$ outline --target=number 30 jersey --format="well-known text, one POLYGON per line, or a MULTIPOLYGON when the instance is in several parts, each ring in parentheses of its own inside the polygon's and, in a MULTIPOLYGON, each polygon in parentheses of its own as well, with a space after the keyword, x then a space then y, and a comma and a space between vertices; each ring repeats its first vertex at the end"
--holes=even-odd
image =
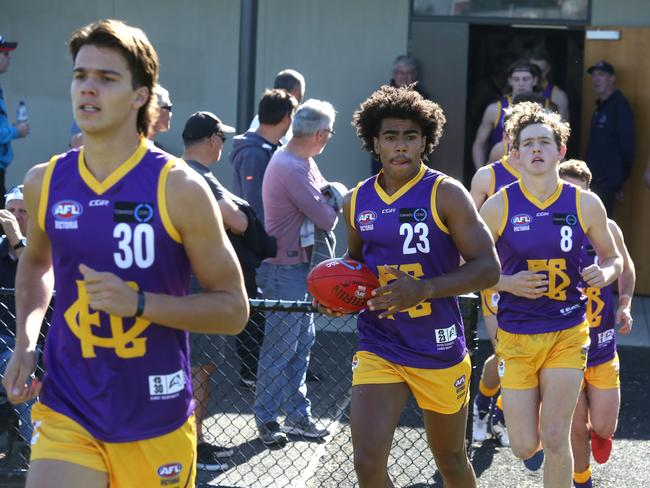
POLYGON ((175 430, 187 420, 193 409, 187 332, 155 324, 141 318, 115 316, 91 309, 79 266, 81 262, 97 271, 116 274, 134 289, 177 296, 186 295, 189 286, 190 266, 179 235, 168 217, 165 193, 168 171, 180 160, 149 145, 143 140, 134 154, 103 181, 98 182, 85 166, 83 149, 70 151, 51 160, 45 172, 38 214, 38 224, 47 234, 51 243, 56 294, 54 313, 45 346, 45 374, 41 399, 44 404, 79 423, 98 439, 109 442, 126 442, 156 437, 175 430))
POLYGON ((548 279, 547 291, 538 299, 529 299, 501 291, 497 317, 499 327, 508 332, 522 334, 534 334, 559 331, 573 327, 585 321, 585 300, 580 288, 581 250, 586 236, 580 208, 580 188, 560 181, 556 191, 543 203, 526 190, 520 180, 500 190, 504 201, 504 211, 498 234, 496 246, 504 275, 513 275, 523 270, 527 270, 542 274, 548 279))
MULTIPOLYGON (((377 175, 361 182, 354 191, 351 202, 351 222, 361 238, 363 260, 379 278, 383 286, 396 278, 388 272, 387 267, 398 268, 418 279, 427 279, 451 272, 459 267, 459 253, 436 210, 436 194, 438 186, 446 176, 421 164, 418 174, 398 191, 389 197, 379 184, 377 175)), ((439 369, 451 367, 462 360, 466 353, 462 320, 456 296, 425 301, 411 308, 395 313, 394 318, 378 319, 379 312, 363 311, 358 318, 359 350, 372 352, 394 363, 410 367, 439 369)))

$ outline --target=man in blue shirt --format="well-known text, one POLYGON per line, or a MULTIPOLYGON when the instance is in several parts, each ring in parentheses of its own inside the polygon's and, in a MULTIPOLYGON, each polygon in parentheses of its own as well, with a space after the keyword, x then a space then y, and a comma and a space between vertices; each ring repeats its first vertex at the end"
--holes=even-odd
MULTIPOLYGON (((13 152, 11 142, 13 139, 25 137, 29 132, 29 126, 27 122, 21 122, 12 127, 9 123, 7 107, 4 100, 2 88, 0 85, 0 195, 6 194, 5 181, 5 175, 6 169, 13 160, 13 152)), ((10 53, 17 48, 17 42, 8 42, 0 34, 0 74, 7 72, 10 64, 10 53)), ((0 206, 3 202, 0 199, 0 206)))
POLYGON ((616 79, 614 67, 606 61, 599 61, 586 71, 591 75, 593 89, 597 97, 595 110, 592 116, 589 141, 585 157, 587 163, 593 174, 592 189, 602 200, 610 217, 612 216, 613 206, 617 193, 621 191, 623 185, 630 173, 633 164, 635 151, 635 135, 634 116, 629 103, 622 93, 615 87, 616 79))

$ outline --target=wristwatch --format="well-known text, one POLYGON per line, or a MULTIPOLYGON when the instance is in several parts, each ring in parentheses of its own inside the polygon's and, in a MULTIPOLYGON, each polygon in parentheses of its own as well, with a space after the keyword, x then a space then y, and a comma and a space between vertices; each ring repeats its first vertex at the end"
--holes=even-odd
POLYGON ((18 243, 13 246, 14 251, 15 250, 19 250, 21 248, 25 247, 27 244, 27 239, 25 238, 21 238, 18 242, 18 243))

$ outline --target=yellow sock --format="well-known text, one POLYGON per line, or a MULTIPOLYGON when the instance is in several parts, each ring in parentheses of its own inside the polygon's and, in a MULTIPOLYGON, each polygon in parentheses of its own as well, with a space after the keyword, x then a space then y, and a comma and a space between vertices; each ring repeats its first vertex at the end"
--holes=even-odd
POLYGON ((482 378, 481 379, 479 383, 479 390, 481 394, 487 397, 493 397, 499 390, 500 386, 498 386, 494 388, 490 388, 485 385, 482 378))
POLYGON ((591 477, 592 473, 591 467, 589 465, 586 470, 580 473, 574 472, 573 477, 574 481, 577 483, 584 483, 588 481, 591 477))
POLYGON ((496 402, 496 406, 501 410, 503 410, 503 404, 502 395, 499 395, 497 398, 496 402))

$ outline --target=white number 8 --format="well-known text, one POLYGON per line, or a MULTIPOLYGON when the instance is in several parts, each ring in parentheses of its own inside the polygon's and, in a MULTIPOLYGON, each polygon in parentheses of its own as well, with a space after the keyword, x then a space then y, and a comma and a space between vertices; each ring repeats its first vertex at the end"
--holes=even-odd
POLYGON ((562 251, 569 252, 572 248, 572 228, 566 225, 561 227, 560 231, 561 237, 560 246, 562 251))

